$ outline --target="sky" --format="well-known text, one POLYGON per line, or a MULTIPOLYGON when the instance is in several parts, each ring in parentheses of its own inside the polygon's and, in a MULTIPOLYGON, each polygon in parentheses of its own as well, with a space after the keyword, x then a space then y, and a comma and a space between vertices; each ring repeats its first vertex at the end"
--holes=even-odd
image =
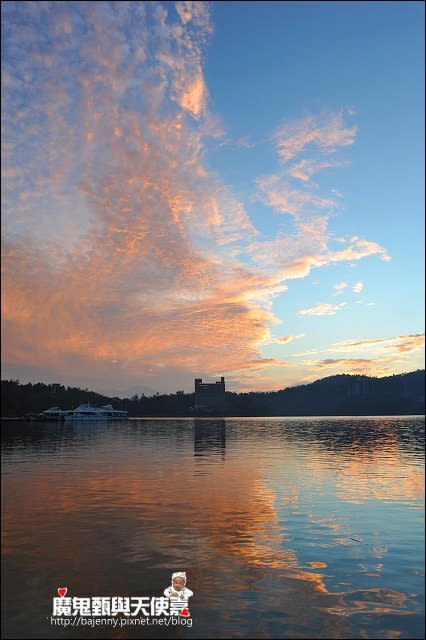
POLYGON ((113 395, 193 390, 194 377, 210 381, 225 377, 229 391, 274 390, 341 373, 382 376, 424 368, 424 4, 420 2, 6 2, 2 2, 2 378, 80 386, 113 395))

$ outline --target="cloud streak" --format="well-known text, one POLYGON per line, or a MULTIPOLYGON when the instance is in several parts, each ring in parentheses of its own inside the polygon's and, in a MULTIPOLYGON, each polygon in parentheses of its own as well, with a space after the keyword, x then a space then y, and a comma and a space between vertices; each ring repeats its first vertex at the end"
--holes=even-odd
POLYGON ((290 123, 283 123, 275 132, 273 137, 280 159, 285 162, 300 154, 307 147, 312 145, 321 152, 327 154, 335 152, 339 147, 351 146, 354 142, 357 129, 355 125, 351 127, 344 127, 344 117, 349 110, 342 110, 336 114, 324 112, 316 116, 312 115, 290 123))
POLYGON ((345 282, 339 282, 341 283, 336 283, 334 286, 335 294, 333 295, 340 295, 343 291, 349 285, 345 282))
POLYGON ((336 351, 338 350, 345 351, 343 350, 364 349, 376 349, 378 348, 391 350, 397 353, 406 353, 417 350, 423 347, 425 342, 425 338, 424 333, 420 333, 416 334, 407 334, 394 337, 389 337, 357 340, 351 341, 351 340, 335 343, 331 348, 336 351))
POLYGON ((287 213, 297 218, 304 214, 326 209, 327 210, 333 210, 336 206, 336 202, 331 198, 322 197, 299 189, 293 188, 289 183, 282 179, 277 175, 271 175, 262 177, 257 180, 257 184, 259 191, 259 197, 262 202, 268 206, 272 207, 281 213, 287 213))
POLYGON ((338 311, 342 309, 346 306, 347 302, 343 302, 339 304, 320 303, 314 307, 302 309, 298 311, 298 314, 303 316, 306 315, 318 316, 329 315, 334 315, 338 311))
POLYGON ((269 343, 286 344, 296 339, 298 339, 304 337, 305 335, 304 333, 300 333, 293 336, 292 335, 288 335, 276 338, 272 338, 268 341, 269 343))
POLYGON ((309 182, 312 176, 316 173, 325 169, 330 168, 342 166, 342 163, 338 162, 319 162, 314 160, 308 159, 304 159, 292 166, 288 170, 288 174, 293 178, 295 178, 304 182, 309 182))
POLYGON ((293 355, 296 357, 328 352, 337 353, 354 353, 368 351, 374 355, 387 356, 404 356, 419 351, 424 347, 425 341, 424 333, 418 333, 414 334, 407 334, 391 337, 351 339, 336 342, 327 347, 316 349, 293 355))

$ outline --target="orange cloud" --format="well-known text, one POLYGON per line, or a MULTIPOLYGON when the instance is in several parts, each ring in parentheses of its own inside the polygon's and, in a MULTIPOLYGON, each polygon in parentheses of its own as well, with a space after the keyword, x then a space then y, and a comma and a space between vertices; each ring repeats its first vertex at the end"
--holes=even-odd
POLYGON ((303 353, 292 354, 295 359, 321 353, 325 354, 330 353, 335 354, 344 353, 349 355, 345 357, 326 357, 319 361, 311 360, 296 361, 299 365, 312 369, 312 374, 306 377, 307 381, 316 379, 319 371, 333 369, 335 373, 350 373, 370 375, 379 377, 397 373, 403 373, 408 370, 422 367, 422 360, 418 352, 424 348, 424 334, 408 334, 400 336, 377 338, 350 339, 338 342, 326 347, 307 351, 303 353), (367 350, 367 357, 364 355, 367 350))
POLYGON ((334 351, 347 351, 357 349, 388 349, 392 350, 396 353, 405 353, 421 349, 425 343, 425 338, 424 334, 407 334, 401 336, 378 338, 369 338, 358 340, 348 340, 336 343, 335 343, 328 349, 334 351))
POLYGON ((179 102, 182 108, 188 110, 193 116, 198 117, 200 116, 203 106, 205 98, 205 88, 204 81, 201 74, 192 80, 180 97, 179 102))
MULTIPOLYGON (((282 177, 268 176, 259 182, 266 204, 294 216, 295 234, 268 240, 261 239, 243 204, 205 163, 205 135, 218 136, 220 127, 208 109, 208 92, 203 78, 202 47, 211 31, 208 6, 201 2, 178 2, 175 11, 153 3, 81 3, 62 3, 60 18, 56 8, 45 11, 39 4, 21 3, 21 11, 31 11, 32 20, 42 20, 44 29, 34 29, 31 56, 22 30, 11 27, 8 37, 17 53, 15 70, 6 70, 5 104, 16 105, 23 80, 29 72, 27 106, 5 112, 6 141, 4 145, 6 178, 21 197, 7 201, 8 227, 4 244, 2 325, 5 364, 54 377, 86 376, 101 386, 138 384, 146 376, 174 390, 177 375, 191 381, 194 373, 255 371, 290 366, 278 359, 262 357, 261 348, 270 338, 270 327, 278 320, 270 310, 273 298, 287 289, 286 280, 307 276, 313 268, 376 254, 387 260, 387 251, 378 244, 355 237, 338 251, 330 251, 326 209, 336 206, 332 199, 294 189, 282 177), (83 30, 72 29, 75 19, 87 27, 83 30)), ((335 116, 319 119, 312 141, 326 152, 349 141, 351 135, 335 116)), ((280 135, 282 155, 300 147, 288 127, 280 135)))

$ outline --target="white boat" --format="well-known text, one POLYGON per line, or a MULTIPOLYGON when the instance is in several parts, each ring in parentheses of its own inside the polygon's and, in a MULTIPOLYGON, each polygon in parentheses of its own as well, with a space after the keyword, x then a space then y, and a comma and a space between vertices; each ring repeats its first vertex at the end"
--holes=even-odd
POLYGON ((100 421, 123 420, 128 419, 128 412, 126 411, 113 409, 112 405, 97 406, 89 404, 82 404, 73 411, 67 412, 64 416, 65 421, 73 420, 84 421, 100 421))
POLYGON ((64 410, 57 406, 48 409, 38 414, 37 417, 40 420, 64 420, 65 416, 73 413, 73 410, 64 410))

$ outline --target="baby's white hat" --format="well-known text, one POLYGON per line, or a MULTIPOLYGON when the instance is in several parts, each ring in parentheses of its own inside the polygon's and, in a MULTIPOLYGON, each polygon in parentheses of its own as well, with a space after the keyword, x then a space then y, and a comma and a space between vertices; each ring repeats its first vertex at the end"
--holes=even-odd
POLYGON ((176 572, 172 574, 172 580, 177 577, 182 577, 186 584, 186 573, 184 572, 176 572))

